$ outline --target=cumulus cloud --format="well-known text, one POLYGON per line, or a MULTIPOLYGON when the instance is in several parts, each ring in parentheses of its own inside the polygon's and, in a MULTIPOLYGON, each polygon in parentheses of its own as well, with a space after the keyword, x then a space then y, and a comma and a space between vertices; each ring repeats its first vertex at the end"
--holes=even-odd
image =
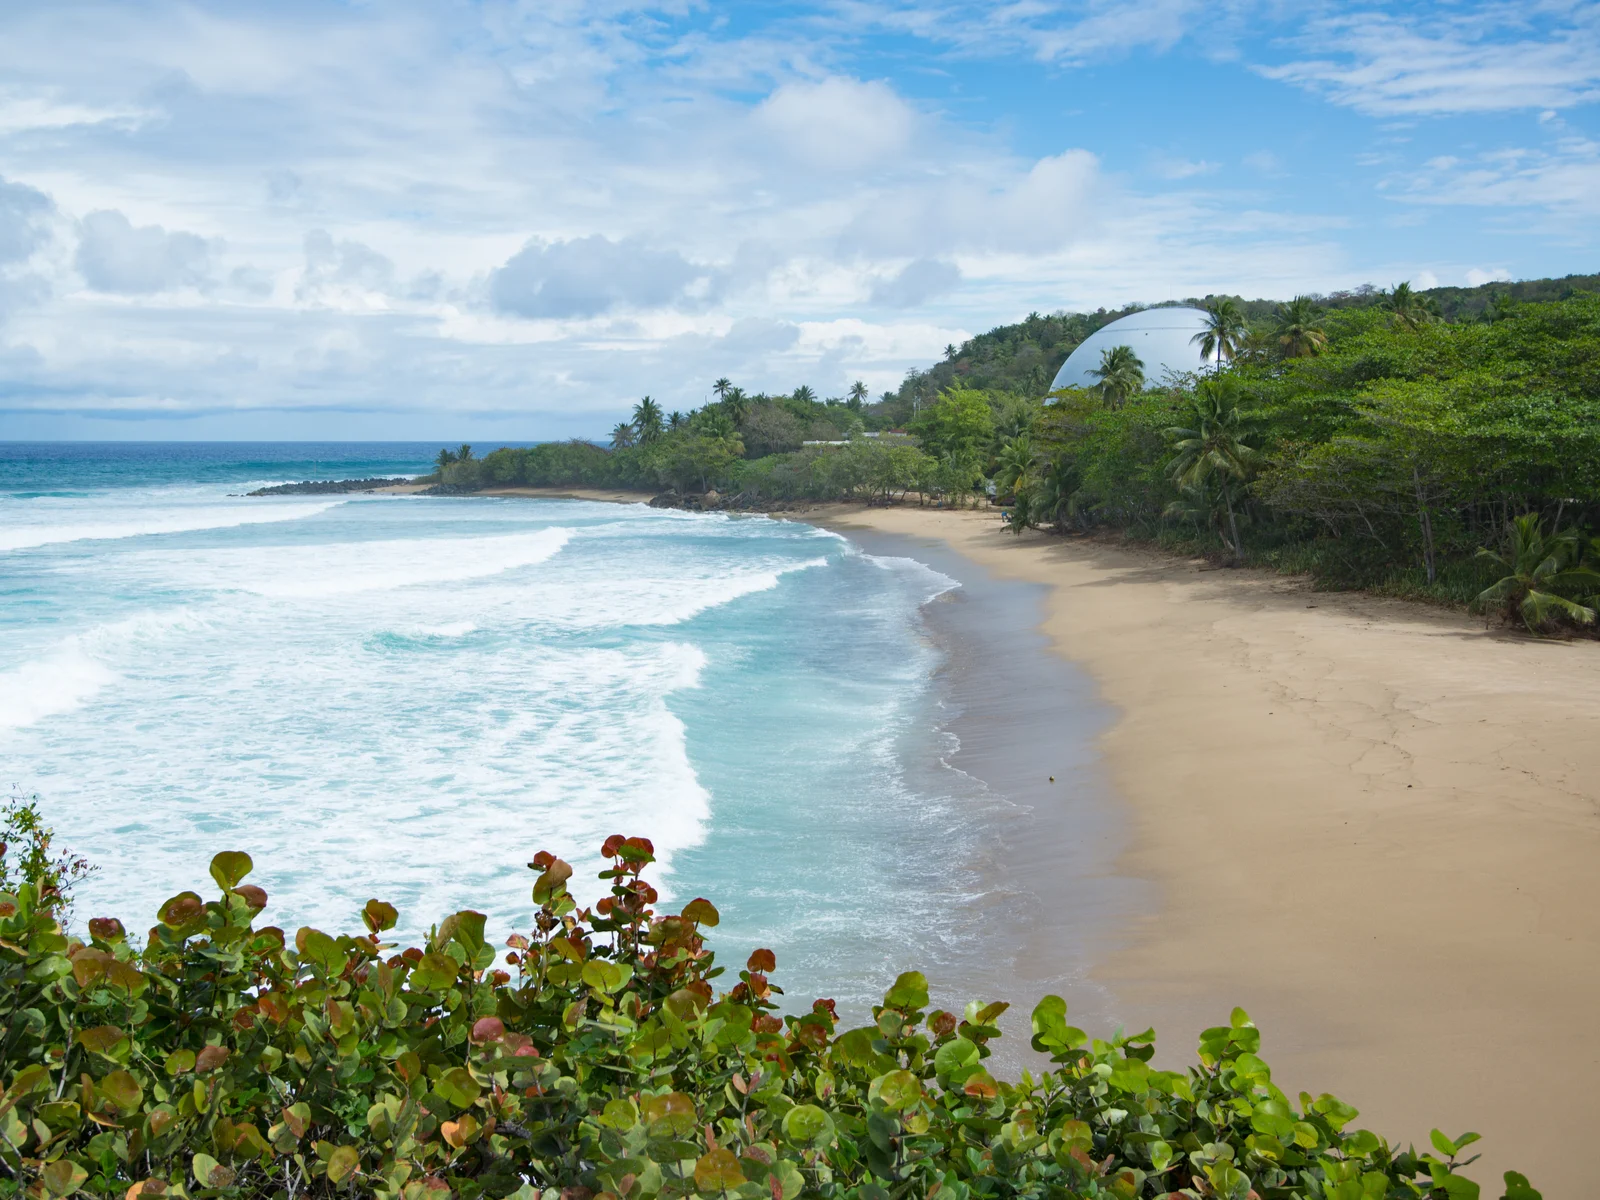
POLYGON ((304 239, 305 264, 296 292, 298 298, 316 303, 332 304, 353 303, 364 306, 396 290, 396 271, 394 263, 386 256, 359 241, 345 240, 336 242, 326 230, 314 229, 304 239))
POLYGON ((48 236, 47 221, 54 214, 55 205, 46 195, 32 188, 0 177, 0 263, 14 263, 26 260, 42 245, 48 236))
POLYGON ((920 258, 912 261, 894 274, 877 280, 872 287, 871 302, 877 306, 900 309, 917 307, 954 289, 961 282, 961 272, 955 264, 933 259, 920 258))
POLYGON ((818 170, 851 171, 881 163, 902 153, 911 142, 916 119, 913 109, 884 82, 867 82, 836 76, 817 81, 799 81, 780 86, 755 109, 751 118, 759 136, 807 166, 818 170))
POLYGON ((941 181, 939 187, 899 186, 855 214, 840 236, 843 249, 870 257, 926 256, 930 249, 1036 254, 1060 251, 1090 231, 1096 220, 1096 203, 1104 189, 1097 156, 1081 149, 1039 159, 1023 170, 991 170, 984 175, 941 181))
POLYGON ((693 285, 708 285, 710 272, 687 261, 677 252, 651 249, 635 238, 615 241, 599 235, 547 242, 535 238, 490 276, 489 290, 493 305, 502 312, 530 318, 591 317, 617 309, 652 309, 685 299, 693 285))
POLYGON ((125 294, 151 294, 188 286, 203 286, 208 280, 210 269, 210 249, 206 241, 193 233, 168 230, 158 225, 135 227, 120 210, 93 211, 83 218, 75 265, 90 287, 101 292, 125 294))

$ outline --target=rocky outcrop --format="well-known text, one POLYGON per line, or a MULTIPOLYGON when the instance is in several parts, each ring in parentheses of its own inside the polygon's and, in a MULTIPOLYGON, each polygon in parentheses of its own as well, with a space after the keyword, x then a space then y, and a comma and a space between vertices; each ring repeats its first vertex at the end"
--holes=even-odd
POLYGON ((668 492, 657 495, 648 502, 651 507, 707 512, 720 511, 766 513, 805 510, 811 506, 804 502, 793 502, 763 497, 750 491, 726 496, 712 489, 704 494, 668 492))
POLYGON ((333 481, 305 481, 261 488, 246 494, 252 496, 300 495, 307 494, 319 495, 374 491, 381 488, 412 483, 409 477, 353 479, 333 481))

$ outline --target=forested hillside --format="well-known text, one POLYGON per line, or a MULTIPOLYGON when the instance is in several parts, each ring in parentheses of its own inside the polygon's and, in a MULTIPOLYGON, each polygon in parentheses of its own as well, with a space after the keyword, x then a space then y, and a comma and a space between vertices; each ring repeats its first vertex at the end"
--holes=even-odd
POLYGON ((726 380, 718 381, 719 400, 689 414, 665 414, 647 397, 608 447, 576 441, 472 457, 469 449, 441 454, 439 479, 457 489, 514 483, 733 492, 755 507, 794 500, 851 498, 962 504, 986 492, 1006 507, 1011 527, 1082 533, 1113 531, 1219 557, 1311 573, 1327 586, 1358 586, 1497 609, 1535 629, 1593 627, 1600 598, 1600 314, 1599 276, 1415 292, 1406 286, 1275 303, 1214 296, 1201 302, 1224 367, 1186 376, 1154 382, 1128 346, 1105 352, 1096 388, 1044 393, 1061 360, 1076 342, 1123 312, 1037 316, 972 339, 874 405, 858 384, 846 398, 820 400, 805 386, 788 396, 746 395, 726 380))

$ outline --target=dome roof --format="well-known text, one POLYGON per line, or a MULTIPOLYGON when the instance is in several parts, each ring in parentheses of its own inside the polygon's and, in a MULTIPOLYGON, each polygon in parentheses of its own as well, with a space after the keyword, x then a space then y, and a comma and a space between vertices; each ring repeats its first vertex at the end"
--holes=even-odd
POLYGON ((1189 307, 1163 307, 1140 311, 1115 321, 1094 332, 1072 352, 1055 376, 1050 390, 1071 386, 1094 387, 1099 381, 1089 373, 1099 367, 1103 352, 1118 345, 1129 345, 1143 364, 1144 376, 1149 383, 1158 382, 1167 371, 1188 372, 1197 370, 1212 360, 1202 360, 1199 348, 1191 339, 1207 326, 1208 316, 1203 310, 1189 307))

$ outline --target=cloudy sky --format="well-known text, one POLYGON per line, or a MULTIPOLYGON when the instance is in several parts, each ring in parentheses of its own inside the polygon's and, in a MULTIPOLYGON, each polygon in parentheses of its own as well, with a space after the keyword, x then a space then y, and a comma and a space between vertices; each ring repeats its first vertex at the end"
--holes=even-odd
POLYGON ((753 388, 839 392, 856 377, 880 391, 961 338, 1029 313, 1228 291, 1267 296, 1409 279, 1421 285, 1600 271, 1600 5, 1591 0, 1354 4, 1236 0, 962 0, 371 2, 178 3, 9 0, 0 10, 0 438, 538 438, 600 433, 647 391, 674 408, 700 403, 719 374, 753 388))

